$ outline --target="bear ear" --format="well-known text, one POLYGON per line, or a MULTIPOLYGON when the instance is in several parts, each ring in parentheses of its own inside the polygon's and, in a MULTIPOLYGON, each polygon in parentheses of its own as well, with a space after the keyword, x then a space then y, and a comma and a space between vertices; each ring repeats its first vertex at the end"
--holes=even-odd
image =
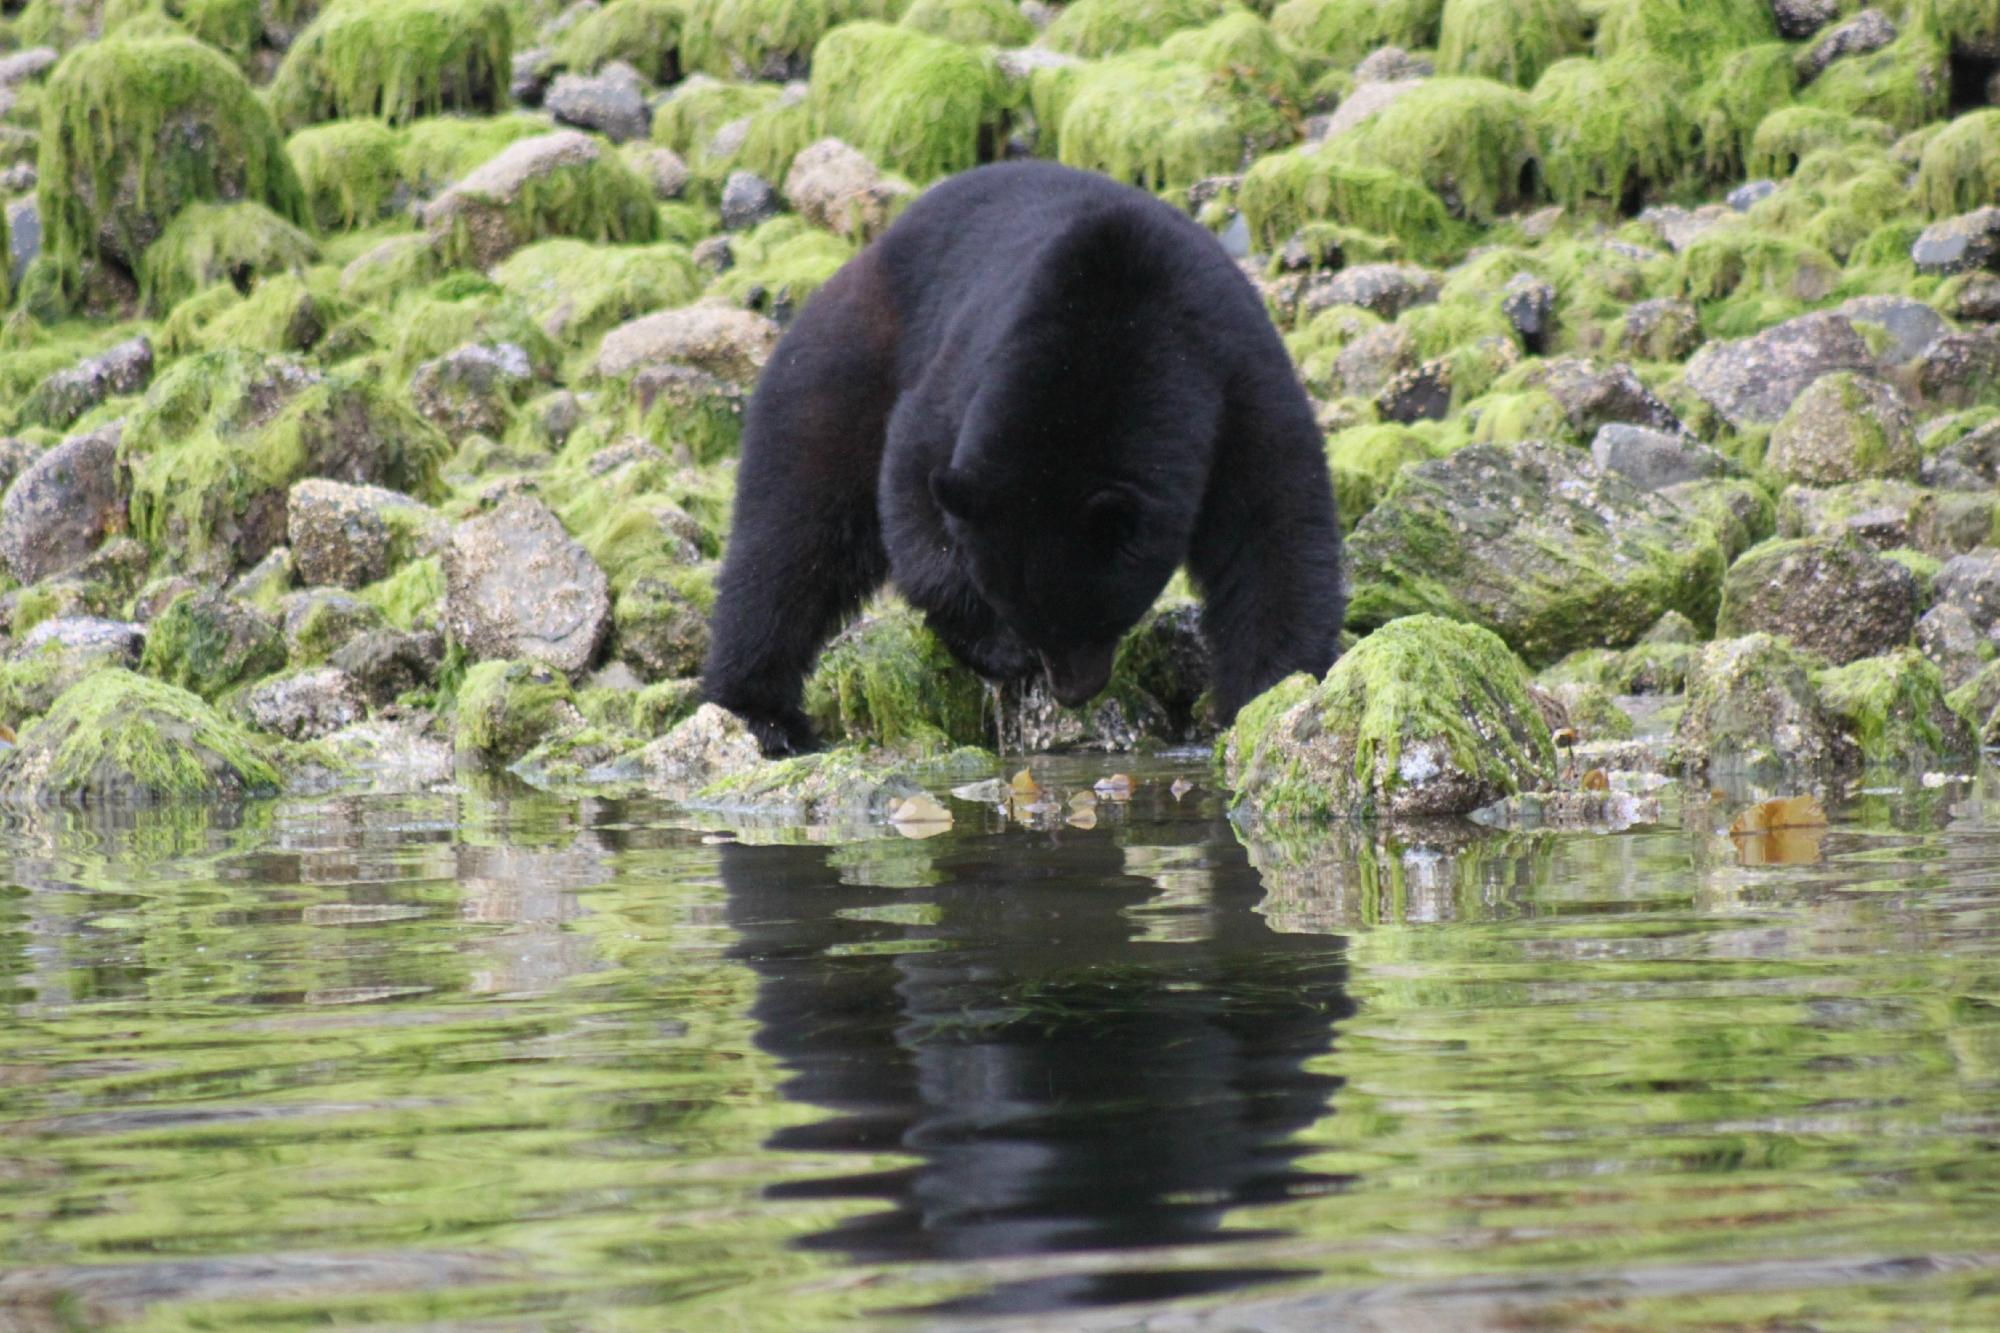
POLYGON ((985 489, 967 473, 946 466, 935 469, 929 479, 931 495, 941 511, 962 521, 971 522, 983 517, 989 509, 985 489))

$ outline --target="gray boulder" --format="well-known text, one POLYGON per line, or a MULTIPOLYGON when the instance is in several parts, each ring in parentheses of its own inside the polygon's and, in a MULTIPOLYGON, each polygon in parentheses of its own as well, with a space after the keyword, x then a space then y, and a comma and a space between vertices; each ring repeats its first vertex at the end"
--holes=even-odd
POLYGON ((1685 708, 1675 730, 1674 746, 1685 771, 1716 785, 1822 785, 1858 758, 1839 725, 1825 712, 1805 661, 1772 634, 1758 633, 1736 638, 1720 638, 1704 646, 1690 665, 1685 708))
POLYGON ((1812 485, 1827 485, 1878 477, 1916 478, 1920 466, 1912 414, 1898 393, 1890 386, 1869 376, 1839 371, 1821 377, 1801 393, 1772 432, 1767 463, 1786 478, 1812 485))
POLYGON ((1912 246, 1911 257, 1920 273, 1947 275, 2000 267, 2000 206, 1989 205, 1930 225, 1923 230, 1912 246))
POLYGON ((730 306, 705 302, 641 316, 608 332, 601 343, 596 369, 600 377, 617 378, 651 365, 684 364, 737 383, 753 383, 775 346, 779 333, 777 324, 765 316, 730 306))
POLYGON ((0 556, 15 579, 25 585, 74 570, 85 563, 109 535, 126 528, 130 478, 118 457, 116 429, 71 438, 42 454, 15 479, 0 504, 0 556))
POLYGON ((447 536, 444 520, 426 506, 401 493, 379 487, 310 479, 294 484, 288 495, 287 532, 291 555, 299 578, 307 584, 357 589, 385 578, 403 560, 441 552, 447 536))
POLYGON ((1776 423, 1810 385, 1832 371, 1874 371, 1878 363, 1866 340, 1845 316, 1832 312, 1817 312, 1785 321, 1749 338, 1709 342, 1688 361, 1685 383, 1737 428, 1776 423))
POLYGON ((1851 539, 1803 538, 1767 542, 1745 553, 1729 570, 1717 619, 1717 634, 1726 637, 1763 632, 1785 636, 1799 647, 1838 665, 1907 645, 1917 617, 1919 590, 1914 576, 1904 566, 1851 539))
POLYGON ((406 632, 389 628, 375 628, 352 638, 332 652, 327 662, 350 678, 367 701, 378 708, 393 703, 403 695, 435 687, 446 651, 443 636, 435 631, 406 632))
POLYGON ((1339 305, 1353 305, 1365 308, 1387 320, 1393 320, 1407 308, 1436 301, 1442 283, 1436 273, 1409 264, 1377 263, 1353 266, 1312 280, 1301 297, 1301 315, 1308 316, 1339 305))
POLYGON ((1652 491, 1684 481, 1731 475, 1739 471, 1725 455, 1684 435, 1620 422, 1610 422, 1599 427, 1591 443, 1591 456, 1601 471, 1624 476, 1643 490, 1652 491))
POLYGON ((1986 548, 1951 558, 1943 564, 1933 582, 1935 604, 1956 606, 1962 610, 1981 634, 1990 634, 2000 622, 2000 551, 1986 548))
POLYGON ((794 158, 783 183, 784 198, 802 218, 839 235, 860 238, 872 236, 886 226, 896 205, 914 193, 907 184, 887 178, 865 154, 838 139, 826 138, 806 147, 794 158))
POLYGON ((738 169, 730 172, 724 183, 719 203, 722 226, 729 231, 747 230, 777 215, 781 210, 780 201, 771 184, 762 177, 745 169, 738 169))
POLYGON ((1867 9, 1848 20, 1824 31, 1797 59, 1801 82, 1810 82, 1836 60, 1882 49, 1895 41, 1898 34, 1895 24, 1879 10, 1867 9))
POLYGON ((543 106, 560 123, 598 132, 618 143, 644 138, 649 133, 651 117, 644 81, 636 69, 621 60, 605 64, 595 75, 561 74, 543 92, 543 106))
POLYGON ((1980 674, 1994 645, 1974 624, 1964 608, 1956 604, 1935 605, 1919 619, 1913 636, 1918 651, 1937 668, 1946 689, 1956 689, 1980 674))
POLYGON ((419 365, 410 378, 411 397, 418 412, 457 441, 470 433, 499 437, 511 422, 515 406, 527 396, 535 381, 534 369, 526 351, 514 343, 465 344, 442 357, 419 365))
POLYGON ((533 658, 575 677, 592 664, 611 624, 609 584, 602 570, 545 505, 529 497, 515 495, 484 516, 462 523, 453 530, 445 561, 447 580, 447 624, 452 635, 476 659, 533 658))
POLYGON ((298 741, 317 739, 365 719, 367 703, 354 679, 335 667, 317 667, 270 678, 252 687, 243 697, 242 711, 255 727, 298 741))
POLYGON ((86 359, 73 368, 52 373, 34 390, 21 410, 22 421, 63 429, 110 397, 136 393, 145 388, 151 379, 154 358, 150 341, 141 335, 114 346, 98 356, 86 359))

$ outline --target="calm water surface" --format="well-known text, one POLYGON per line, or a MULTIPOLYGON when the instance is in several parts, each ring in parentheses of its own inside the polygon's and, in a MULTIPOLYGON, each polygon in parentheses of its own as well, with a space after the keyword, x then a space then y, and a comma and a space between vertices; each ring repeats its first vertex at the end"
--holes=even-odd
MULTIPOLYGON (((1129 805, 1100 804, 1094 827, 1027 830, 964 802, 952 831, 931 839, 740 828, 645 801, 559 798, 522 791, 298 801, 252 808, 227 828, 188 812, 0 830, 0 1327, 805 1329, 840 1325, 1076 1329, 2000 1326, 2000 779, 1860 801, 1774 866, 1685 827, 1622 835, 1339 835, 1245 848, 1200 763, 1119 765, 1140 779, 1129 805)), ((1113 763, 1037 763, 1046 783, 1084 786, 1113 763)))

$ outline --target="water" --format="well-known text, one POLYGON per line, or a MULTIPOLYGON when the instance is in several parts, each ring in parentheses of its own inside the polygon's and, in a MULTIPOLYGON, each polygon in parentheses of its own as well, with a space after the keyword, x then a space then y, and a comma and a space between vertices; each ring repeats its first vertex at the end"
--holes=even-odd
MULTIPOLYGON (((1432 833, 1416 839, 1347 835, 1244 849, 1199 763, 1143 765, 1130 805, 1099 804, 1095 827, 1026 831, 968 804, 942 837, 839 840, 820 830, 740 831, 644 801, 560 799, 521 791, 276 803, 223 827, 191 813, 13 826, 0 837, 0 1328, 381 1326, 443 1328, 805 1329, 842 1325, 1078 1329, 2000 1326, 2000 780, 1859 801, 1782 865, 1748 865, 1730 840, 1674 829, 1607 837, 1432 833)), ((1047 783, 1081 786, 1111 765, 1073 759, 1041 768, 1047 783)))

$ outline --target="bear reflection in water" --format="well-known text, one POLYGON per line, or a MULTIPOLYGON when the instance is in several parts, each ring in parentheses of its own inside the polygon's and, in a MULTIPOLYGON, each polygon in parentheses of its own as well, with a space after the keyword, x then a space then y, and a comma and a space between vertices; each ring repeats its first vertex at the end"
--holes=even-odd
MULTIPOLYGON (((919 1159, 909 1166, 773 1187, 772 1198, 880 1199, 885 1204, 802 1242, 865 1263, 976 1259, 1243 1240, 1271 1233, 1219 1223, 1232 1207, 1339 1189, 1345 1182, 1300 1169, 1294 1135, 1327 1112, 1338 1079, 1305 1068, 1332 1047, 1334 1023, 1351 1012, 1339 939, 1274 933, 1253 909, 1261 894, 1257 877, 1222 818, 1123 829, 951 837, 937 843, 927 889, 845 885, 824 847, 728 845, 720 849, 736 955, 757 973, 757 1042, 788 1068, 787 1096, 840 1114, 779 1132, 768 1146, 782 1150, 895 1154, 919 1159), (1146 914, 1165 898, 1184 904, 1153 931, 1146 914), (1164 863, 1183 867, 1148 877, 1137 867, 1164 863)), ((1280 1268, 1189 1267, 1184 1260, 1149 1271, 1121 1260, 1116 1273, 1068 1274, 1013 1282, 942 1308, 969 1313, 1021 1313, 1220 1290, 1289 1275, 1280 1268)))

